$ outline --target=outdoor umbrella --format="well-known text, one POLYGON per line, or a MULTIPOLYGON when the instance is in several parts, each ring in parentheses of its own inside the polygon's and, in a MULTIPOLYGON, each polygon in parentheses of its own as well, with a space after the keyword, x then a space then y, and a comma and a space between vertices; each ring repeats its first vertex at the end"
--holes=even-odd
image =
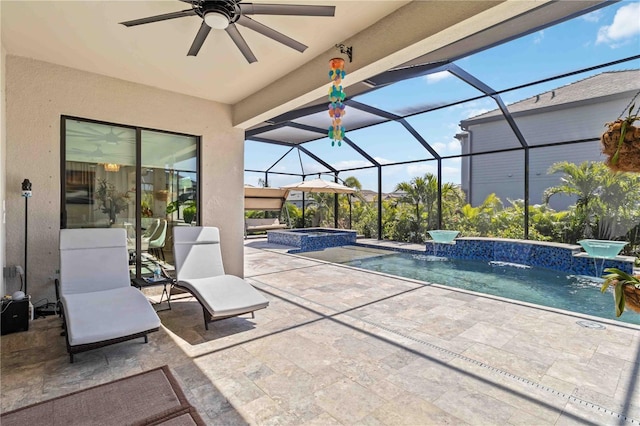
POLYGON ((280 188, 305 192, 327 193, 346 194, 351 194, 356 192, 355 189, 333 182, 318 178, 312 180, 304 181, 297 183, 283 186, 280 188))

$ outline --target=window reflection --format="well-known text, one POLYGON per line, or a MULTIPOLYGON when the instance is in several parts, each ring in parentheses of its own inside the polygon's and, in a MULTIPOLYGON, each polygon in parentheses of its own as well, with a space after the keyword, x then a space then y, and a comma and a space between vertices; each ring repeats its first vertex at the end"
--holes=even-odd
POLYGON ((197 206, 197 137, 156 131, 143 130, 127 127, 68 118, 63 118, 64 134, 63 227, 74 228, 119 227, 126 229, 133 274, 151 274, 157 264, 172 270, 171 245, 173 227, 198 223, 197 206), (137 179, 136 152, 137 144, 142 154, 140 159, 139 184, 137 179), (135 198, 140 187, 140 199, 135 198))

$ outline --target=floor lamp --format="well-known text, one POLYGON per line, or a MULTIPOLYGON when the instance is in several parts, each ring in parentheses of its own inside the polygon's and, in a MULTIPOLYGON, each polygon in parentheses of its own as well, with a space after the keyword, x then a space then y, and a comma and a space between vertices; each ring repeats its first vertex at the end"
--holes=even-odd
POLYGON ((28 218, 28 200, 32 195, 32 185, 28 178, 23 180, 22 185, 22 195, 25 199, 25 234, 24 251, 25 249, 24 258, 24 294, 28 296, 27 285, 27 275, 28 271, 27 266, 27 256, 28 218))

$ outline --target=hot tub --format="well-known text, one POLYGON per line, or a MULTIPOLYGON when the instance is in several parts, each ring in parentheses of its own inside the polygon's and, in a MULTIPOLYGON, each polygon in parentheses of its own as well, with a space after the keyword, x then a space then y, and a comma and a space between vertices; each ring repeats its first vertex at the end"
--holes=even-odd
POLYGON ((355 244, 357 233, 353 230, 349 230, 326 228, 307 228, 303 229, 272 230, 267 232, 267 239, 269 243, 291 246, 297 248, 288 251, 294 253, 322 250, 329 247, 336 247, 355 244))

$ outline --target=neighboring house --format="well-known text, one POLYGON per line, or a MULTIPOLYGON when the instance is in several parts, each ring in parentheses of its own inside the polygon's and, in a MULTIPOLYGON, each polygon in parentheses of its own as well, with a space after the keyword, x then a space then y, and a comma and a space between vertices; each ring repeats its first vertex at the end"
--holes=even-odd
MULTIPOLYGON (((375 202, 378 198, 378 192, 376 191, 363 189, 360 192, 365 201, 371 203, 375 202)), ((399 199, 406 195, 406 193, 402 191, 395 191, 397 192, 386 193, 382 193, 382 199, 384 200, 399 199)))
MULTIPOLYGON (((583 143, 529 149, 530 161, 529 201, 532 205, 542 203, 544 189, 560 184, 561 174, 548 175, 547 171, 553 163, 561 161, 580 163, 588 160, 603 161, 599 139, 604 130, 605 122, 617 119, 640 89, 640 70, 633 70, 605 72, 540 94, 509 105, 508 109, 528 145, 532 147, 540 145, 583 140, 593 140, 583 143)), ((461 185, 467 196, 467 200, 474 206, 481 204, 489 194, 494 193, 506 204, 511 200, 524 199, 524 149, 496 154, 462 157, 461 185)), ((455 136, 461 142, 463 154, 487 152, 496 150, 522 147, 500 110, 497 109, 459 122, 462 132, 455 136)), ((575 201, 568 196, 556 195, 551 199, 550 206, 555 209, 564 209, 575 201)), ((640 106, 640 97, 635 102, 640 106)))
MULTIPOLYGON (((289 195, 287 199, 287 202, 294 205, 298 208, 302 208, 302 202, 304 193, 300 191, 290 191, 289 195)), ((312 207, 310 206, 316 205, 316 201, 311 198, 310 194, 306 194, 305 199, 305 208, 312 207)))
MULTIPOLYGON (((302 197, 303 193, 300 191, 291 191, 286 201, 292 204, 299 208, 303 207, 302 206, 302 197)), ((362 189, 360 193, 361 198, 368 203, 372 203, 376 201, 378 197, 378 192, 372 190, 362 189)), ((383 193, 382 196, 383 200, 398 199, 404 196, 404 194, 401 190, 397 192, 387 193, 383 193)), ((310 207, 316 205, 316 201, 312 199, 310 194, 307 193, 305 200, 305 206, 310 207)), ((354 194, 354 200, 356 199, 354 194)))

